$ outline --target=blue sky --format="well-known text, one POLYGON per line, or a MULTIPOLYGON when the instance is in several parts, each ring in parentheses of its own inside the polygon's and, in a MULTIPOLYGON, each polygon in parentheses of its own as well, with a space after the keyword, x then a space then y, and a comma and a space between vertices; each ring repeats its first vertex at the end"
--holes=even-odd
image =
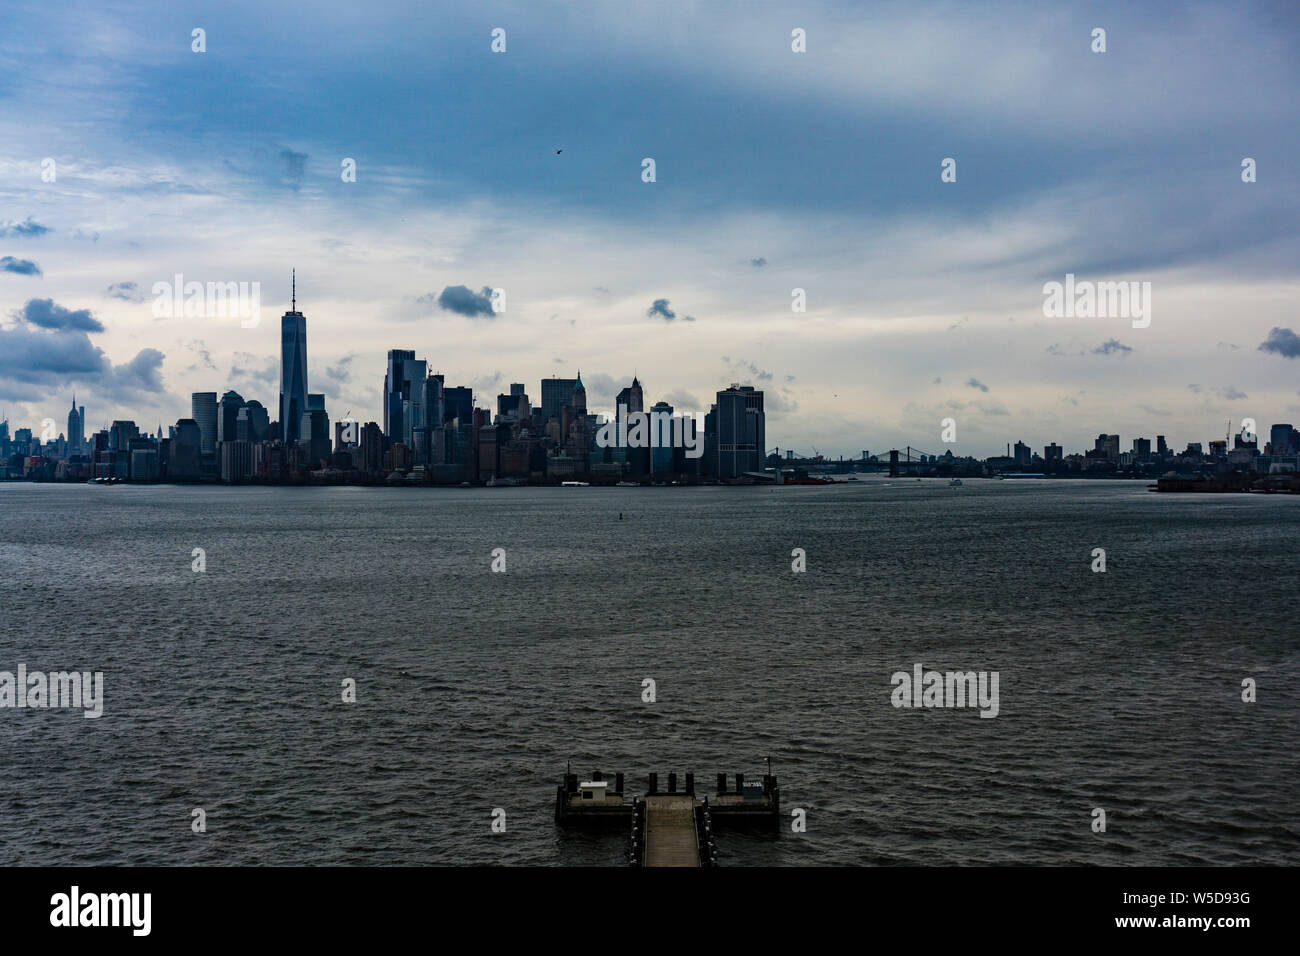
POLYGON ((189 391, 231 389, 275 407, 279 324, 293 267, 307 320, 310 389, 327 393, 331 413, 378 419, 385 350, 412 347, 453 382, 474 385, 482 406, 513 382, 581 372, 598 410, 636 373, 652 399, 705 409, 715 389, 746 380, 768 393, 770 444, 844 454, 908 444, 941 453, 940 419, 957 420, 956 453, 991 454, 1013 440, 1087 447, 1099 431, 1203 441, 1223 433, 1227 420, 1300 421, 1300 357, 1282 330, 1297 330, 1300 11, 1292 4, 799 3, 509 4, 374 3, 8 4, 0 14, 0 397, 14 426, 64 417, 74 387, 93 427, 127 416, 150 428, 189 414, 189 391), (1042 286, 1071 272, 1082 279, 1151 281, 1152 326, 1135 330, 1126 319, 1045 319, 1042 286), (252 329, 229 317, 154 317, 150 289, 180 272, 187 280, 262 283, 262 321, 252 329), (504 313, 466 315, 439 306, 452 287, 505 289, 504 313), (944 157, 957 159, 957 182, 939 182, 944 157), (1257 160, 1258 181, 1241 182, 1242 158, 1257 160), (807 313, 791 312, 791 289, 807 291, 807 313), (657 182, 641 182, 642 158, 655 158, 657 182), (1090 51, 1093 28, 1106 29, 1107 52, 1090 51), (792 29, 806 30, 807 53, 791 52, 792 29), (340 180, 342 159, 356 159, 356 183, 340 180), (506 53, 491 53, 491 31, 506 30, 506 53), (206 53, 191 52, 192 29, 206 30, 206 53), (41 181, 43 159, 55 160, 56 181, 41 181))

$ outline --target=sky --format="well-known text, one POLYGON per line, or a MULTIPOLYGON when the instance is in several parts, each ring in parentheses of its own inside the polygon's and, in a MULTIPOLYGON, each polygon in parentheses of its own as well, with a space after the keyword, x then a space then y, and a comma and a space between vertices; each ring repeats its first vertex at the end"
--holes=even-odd
POLYGON ((289 306, 291 269, 307 325, 309 391, 325 393, 330 416, 379 421, 386 351, 409 348, 487 408, 516 381, 539 403, 541 377, 583 375, 590 410, 606 411, 635 373, 649 402, 703 413, 718 389, 745 382, 765 391, 768 447, 839 456, 906 447, 985 457, 1018 440, 1082 451, 1102 432, 1186 442, 1217 439, 1246 420, 1300 423, 1300 8, 1293 3, 826 3, 378 2, 63 3, 8 0, 0 11, 0 403, 13 428, 65 421, 74 390, 92 431, 124 417, 151 431, 190 415, 190 392, 232 390, 277 408, 280 316, 289 306), (1044 283, 1076 280, 1150 282, 1151 318, 1045 316, 1044 283), (157 315, 154 288, 183 281, 261 284, 257 322, 230 315, 157 315), (955 160, 955 182, 942 182, 943 160, 955 160), (1244 159, 1254 159, 1255 182, 1243 182, 1244 159))

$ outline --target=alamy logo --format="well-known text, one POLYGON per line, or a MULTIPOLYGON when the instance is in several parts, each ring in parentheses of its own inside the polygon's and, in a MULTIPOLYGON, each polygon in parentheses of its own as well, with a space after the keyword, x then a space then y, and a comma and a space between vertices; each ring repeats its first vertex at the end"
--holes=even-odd
POLYGON ((1044 295, 1043 314, 1049 318, 1131 318, 1133 328, 1148 328, 1151 321, 1151 282, 1119 281, 1093 282, 1087 280, 1076 282, 1074 274, 1067 272, 1064 283, 1053 281, 1045 283, 1042 290, 1044 295))
POLYGON ((84 710, 83 717, 90 719, 101 717, 103 710, 103 672, 28 672, 25 664, 19 663, 16 675, 8 671, 0 671, 0 708, 36 709, 77 708, 84 710))
POLYGON ((922 664, 916 663, 911 674, 902 671, 892 674, 891 682, 895 685, 890 699, 895 708, 954 708, 979 707, 981 718, 995 718, 999 711, 999 672, 951 672, 925 671, 922 664))
POLYGON ((597 447, 658 448, 684 448, 686 458, 700 458, 703 454, 703 430, 691 415, 673 416, 667 412, 628 412, 627 405, 619 404, 617 416, 601 425, 595 437, 597 447))
POLYGON ((56 893, 51 898, 50 924, 55 927, 130 927, 134 936, 148 936, 151 931, 151 893, 81 893, 78 886, 73 885, 69 893, 56 893))
POLYGON ((260 282, 186 282, 182 274, 175 274, 173 282, 159 281, 152 286, 154 316, 161 318, 179 317, 196 318, 240 318, 242 328, 256 328, 260 323, 260 282))

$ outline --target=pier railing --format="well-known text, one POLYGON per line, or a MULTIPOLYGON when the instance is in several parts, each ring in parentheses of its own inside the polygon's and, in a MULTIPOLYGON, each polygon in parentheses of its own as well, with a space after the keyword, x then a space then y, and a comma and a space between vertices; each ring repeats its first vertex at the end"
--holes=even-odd
POLYGON ((701 867, 717 867, 717 852, 713 834, 712 819, 708 800, 706 796, 702 803, 695 807, 695 826, 698 852, 701 867))
POLYGON ((646 850, 646 806, 644 800, 637 797, 633 804, 628 853, 629 865, 636 867, 644 867, 646 850))

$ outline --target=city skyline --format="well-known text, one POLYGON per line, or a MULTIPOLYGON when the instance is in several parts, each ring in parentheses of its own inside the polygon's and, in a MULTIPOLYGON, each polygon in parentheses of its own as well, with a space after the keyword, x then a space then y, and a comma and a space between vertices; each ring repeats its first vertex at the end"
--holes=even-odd
POLYGON ((1207 437, 1223 420, 1300 420, 1294 304, 1299 242, 1297 68, 1282 31, 1261 11, 1196 8, 1174 31, 1154 12, 1101 3, 1084 13, 992 4, 941 12, 880 4, 866 20, 841 3, 730 19, 720 11, 669 4, 654 18, 579 3, 559 13, 499 6, 435 13, 414 4, 359 20, 344 7, 317 5, 310 17, 233 2, 197 24, 190 13, 155 9, 55 11, 20 1, 2 50, 17 62, 32 37, 48 52, 41 71, 6 73, 0 154, 0 398, 16 421, 63 413, 43 397, 75 387, 95 418, 169 422, 185 414, 190 381, 203 375, 246 394, 273 394, 276 317, 290 303, 289 270, 302 271, 316 342, 305 368, 315 390, 343 408, 382 408, 374 341, 410 348, 484 394, 507 382, 583 373, 593 407, 608 403, 633 370, 680 410, 704 411, 706 383, 748 382, 766 391, 769 435, 834 454, 856 455, 865 436, 881 447, 921 443, 954 416, 962 452, 991 456, 1019 436, 1085 447, 1098 430, 1207 437), (1044 285, 1068 279, 1151 283, 1151 322, 1044 315, 1044 285), (237 316, 155 316, 152 287, 179 275, 197 282, 261 284, 261 322, 246 327, 237 316), (1106 53, 1089 49, 1099 22, 1109 31, 1106 53), (508 33, 506 52, 491 52, 493 25, 508 33), (792 29, 806 30, 806 51, 791 50, 792 29), (206 30, 205 52, 192 50, 191 30, 206 30), (394 84, 388 63, 410 71, 394 84))
MULTIPOLYGON (((296 269, 290 279, 293 292, 289 308, 281 318, 281 345, 278 378, 280 382, 279 401, 280 417, 276 420, 282 439, 289 443, 296 441, 300 432, 301 413, 291 413, 291 418, 285 419, 286 394, 291 399, 289 408, 310 411, 307 392, 306 351, 306 315, 296 308, 296 269)), ((406 380, 404 390, 390 391, 389 378, 401 373, 402 363, 407 362, 418 369, 416 380, 423 385, 426 371, 432 377, 445 381, 445 372, 429 372, 427 360, 416 359, 416 349, 390 349, 381 393, 383 404, 375 418, 347 413, 358 425, 376 423, 391 440, 394 435, 410 437, 410 430, 403 427, 401 407, 390 410, 390 396, 409 399, 414 385, 410 379, 406 380)), ((221 433, 218 398, 223 394, 234 394, 243 399, 231 386, 210 392, 193 392, 191 396, 191 415, 177 415, 176 422, 189 419, 196 421, 202 431, 203 451, 213 451, 221 433), (211 435, 206 429, 207 417, 198 411, 202 395, 211 406, 212 415, 218 423, 211 435)), ((1274 419, 1264 426, 1265 440, 1258 439, 1260 424, 1256 423, 1253 442, 1245 429, 1246 421, 1226 421, 1223 439, 1205 436, 1185 439, 1187 447, 1198 446, 1206 449, 1221 440, 1231 447, 1234 437, 1239 445, 1243 438, 1263 450, 1268 439, 1280 424, 1290 428, 1289 424, 1274 419)), ((75 386, 72 390, 72 409, 68 416, 68 429, 55 437, 69 441, 69 454, 75 454, 87 443, 85 404, 77 405, 75 386), (79 431, 74 435, 74 420, 79 431)), ((539 392, 544 419, 552 417, 563 400, 547 396, 547 386, 560 387, 566 395, 575 380, 552 375, 539 380, 539 392)), ((1080 454, 1087 451, 1086 447, 1074 449, 1067 445, 1058 447, 1056 437, 1050 440, 1034 435, 1027 444, 1019 434, 1013 444, 1032 448, 1035 444, 1044 448, 1044 454, 1033 453, 1034 457, 1050 459, 1051 448, 1056 448, 1058 455, 1080 454)), ((852 454, 826 454, 818 451, 806 452, 796 444, 792 446, 775 445, 764 449, 763 454, 794 451, 802 458, 824 457, 828 460, 839 458, 850 460, 860 457, 852 454)), ((942 437, 946 422, 940 421, 940 440, 932 443, 938 450, 939 456, 949 451, 956 456, 982 459, 996 459, 998 454, 978 455, 960 450, 957 441, 944 441, 942 437)), ((620 405, 629 405, 629 386, 616 393, 608 408, 594 407, 590 409, 601 421, 615 418, 620 405)), ((1130 436, 1134 443, 1132 452, 1136 452, 1139 442, 1145 442, 1150 449, 1156 441, 1166 444, 1172 455, 1180 444, 1178 439, 1170 440, 1170 435, 1144 432, 1130 436)), ((495 417, 499 411, 488 395, 479 393, 469 385, 467 398, 469 410, 482 407, 495 417)), ((10 422, 6 409, 0 409, 0 423, 9 425, 9 436, 18 430, 29 429, 38 434, 31 424, 18 424, 10 422)), ((641 411, 641 384, 635 372, 630 380, 630 388, 637 391, 635 411, 641 411)), ((1102 438, 1118 439, 1120 435, 1103 432, 1094 443, 1094 448, 1100 447, 1102 438)), ((317 400, 316 411, 325 411, 325 394, 321 393, 317 400)), ((519 395, 522 385, 509 384, 510 394, 519 395)), ((162 429, 167 426, 160 420, 157 426, 156 437, 162 437, 162 429)), ((1005 441, 1007 458, 1011 456, 1012 439, 1005 441)), ((870 444, 869 436, 863 436, 856 444, 861 446, 870 444)), ((251 403, 261 409, 266 407, 256 399, 250 398, 251 403)), ((753 384, 743 381, 730 383, 733 387, 753 384)), ((99 430, 110 430, 111 422, 105 421, 99 430)), ((49 416, 42 416, 40 422, 57 421, 49 416)), ((137 422, 134 417, 112 420, 137 422)), ((662 397, 659 402, 673 408, 662 397)), ((764 392, 755 386, 760 395, 760 402, 764 392)), ((155 435, 145 427, 144 434, 155 435)), ((908 443, 904 447, 921 449, 908 443)), ((876 450, 871 457, 877 457, 881 452, 876 450)), ((1116 447, 1115 455, 1124 450, 1116 447)), ((703 419, 703 410, 696 417, 703 419)), ((498 397, 505 397, 505 393, 498 393, 498 397)))

